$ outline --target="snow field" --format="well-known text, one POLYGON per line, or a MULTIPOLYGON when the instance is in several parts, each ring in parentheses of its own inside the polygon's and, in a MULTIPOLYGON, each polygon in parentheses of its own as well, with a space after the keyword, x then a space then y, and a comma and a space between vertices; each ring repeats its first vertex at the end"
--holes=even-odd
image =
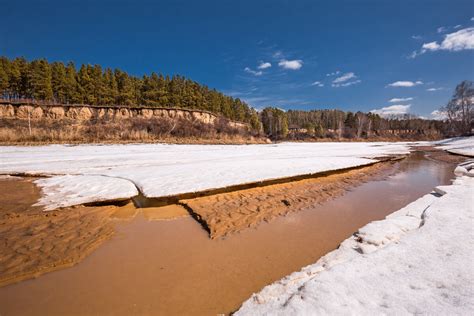
POLYGON ((36 182, 42 188, 44 197, 39 202, 48 209, 98 201, 133 197, 139 191, 131 189, 133 185, 147 197, 162 197, 275 179, 335 170, 370 164, 376 162, 375 157, 399 154, 408 154, 411 143, 382 143, 285 143, 265 145, 176 145, 154 144, 104 145, 82 145, 78 146, 58 145, 31 147, 17 147, 10 146, 0 147, 0 174, 24 174, 50 176, 36 182))

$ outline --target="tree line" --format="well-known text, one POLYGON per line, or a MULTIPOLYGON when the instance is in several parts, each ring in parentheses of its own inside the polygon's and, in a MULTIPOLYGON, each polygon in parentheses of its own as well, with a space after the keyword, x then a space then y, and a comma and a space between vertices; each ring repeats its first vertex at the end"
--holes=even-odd
POLYGON ((257 112, 240 99, 230 97, 182 76, 176 75, 171 77, 153 72, 149 75, 144 75, 140 77, 133 76, 119 69, 103 68, 99 65, 82 64, 78 69, 73 62, 54 62, 50 63, 44 59, 39 59, 28 61, 24 58, 9 59, 5 57, 0 57, 0 97, 7 99, 29 99, 47 101, 51 101, 62 104, 117 105, 185 108, 205 110, 220 114, 229 119, 249 123, 254 130, 260 130, 260 124, 257 112))
POLYGON ((266 108, 260 112, 260 118, 265 134, 275 139, 299 138, 304 139, 309 137, 322 138, 366 138, 395 135, 401 137, 414 138, 455 136, 472 134, 474 130, 474 89, 472 81, 462 81, 455 89, 453 96, 446 106, 439 111, 447 116, 444 120, 433 120, 423 119, 410 114, 406 114, 396 117, 382 117, 375 113, 351 112, 346 112, 334 109, 326 110, 313 110, 309 111, 291 110, 286 111, 273 107, 266 108))
POLYGON ((357 112, 356 113, 330 109, 331 110, 314 110, 308 111, 292 110, 284 111, 280 109, 271 107, 272 108, 266 108, 260 112, 260 116, 265 134, 275 139, 292 139, 296 138, 300 139, 315 138, 345 138, 350 139, 397 135, 402 137, 445 136, 449 134, 449 126, 446 121, 432 120, 427 120, 408 115, 397 118, 383 118, 377 114, 357 112))
POLYGON ((12 59, 0 56, 0 97, 8 99, 28 99, 57 102, 64 104, 114 105, 187 108, 205 110, 220 114, 229 119, 249 123, 254 132, 264 134, 274 139, 283 139, 299 137, 332 138, 366 138, 387 135, 396 131, 407 131, 425 135, 451 136, 470 133, 473 127, 473 109, 472 104, 474 97, 472 82, 464 81, 457 87, 452 99, 447 106, 441 109, 447 116, 447 121, 425 120, 409 115, 396 118, 385 118, 373 113, 349 112, 338 110, 285 111, 275 107, 268 107, 258 112, 239 99, 230 97, 182 76, 176 75, 171 77, 153 72, 149 75, 138 77, 130 75, 119 69, 103 68, 99 65, 82 64, 78 69, 73 62, 49 62, 43 58, 30 61, 20 57, 12 59))

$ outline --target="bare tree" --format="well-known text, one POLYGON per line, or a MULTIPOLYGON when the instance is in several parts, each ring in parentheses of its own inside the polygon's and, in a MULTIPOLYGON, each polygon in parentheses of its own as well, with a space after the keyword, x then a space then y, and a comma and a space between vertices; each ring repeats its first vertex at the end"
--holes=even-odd
POLYGON ((473 106, 474 98, 474 92, 473 83, 470 81, 462 81, 456 88, 454 94, 452 98, 446 106, 447 107, 442 108, 447 114, 449 120, 453 128, 462 134, 467 134, 471 133, 471 129, 474 123, 474 110, 473 106))
POLYGON ((367 133, 367 137, 371 137, 372 135, 372 119, 369 118, 368 120, 366 132, 367 133))
POLYGON ((360 138, 362 134, 363 128, 366 122, 367 118, 365 114, 361 112, 357 112, 356 114, 357 124, 357 138, 360 138))
POLYGON ((33 135, 32 134, 31 123, 31 111, 29 107, 28 109, 28 120, 29 136, 33 135))
POLYGON ((340 120, 338 120, 338 124, 337 131, 338 138, 341 138, 344 130, 344 123, 342 119, 340 120))

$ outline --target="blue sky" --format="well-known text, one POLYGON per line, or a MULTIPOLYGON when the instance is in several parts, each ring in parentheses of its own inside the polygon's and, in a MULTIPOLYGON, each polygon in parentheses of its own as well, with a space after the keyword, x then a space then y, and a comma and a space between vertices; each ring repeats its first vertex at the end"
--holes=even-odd
POLYGON ((386 1, 382 0, 364 1, 225 1, 83 1, 20 1, 0 0, 3 15, 0 21, 0 54, 10 57, 43 58, 81 63, 96 63, 108 67, 117 67, 135 75, 140 75, 154 71, 170 74, 180 74, 233 96, 241 98, 256 108, 272 105, 287 109, 305 109, 335 108, 354 111, 366 111, 390 107, 380 112, 409 112, 429 117, 431 112, 448 101, 456 84, 465 79, 474 80, 474 6, 472 1, 451 0, 441 1, 386 1))

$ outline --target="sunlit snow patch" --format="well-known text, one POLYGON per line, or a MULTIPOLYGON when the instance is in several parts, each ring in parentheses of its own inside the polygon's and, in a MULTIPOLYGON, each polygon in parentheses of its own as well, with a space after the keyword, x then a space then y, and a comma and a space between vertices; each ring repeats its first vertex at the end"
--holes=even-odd
POLYGON ((461 137, 448 139, 437 142, 438 147, 451 153, 474 157, 474 136, 469 137, 461 137))
POLYGON ((36 205, 45 206, 45 210, 49 210, 87 203, 127 199, 137 195, 138 191, 133 183, 127 180, 116 178, 102 176, 84 175, 66 175, 62 176, 56 176, 49 178, 44 178, 34 181, 42 190, 42 196, 36 205))

